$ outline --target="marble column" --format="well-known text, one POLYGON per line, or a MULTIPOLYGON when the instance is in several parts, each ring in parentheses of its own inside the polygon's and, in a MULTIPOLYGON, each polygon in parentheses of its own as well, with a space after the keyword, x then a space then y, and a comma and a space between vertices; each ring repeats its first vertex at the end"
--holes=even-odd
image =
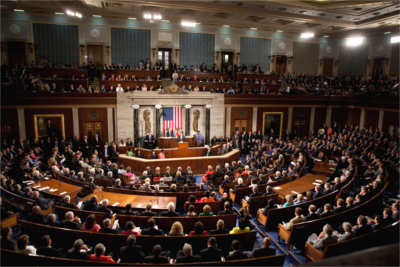
POLYGON ((161 135, 160 134, 160 126, 161 122, 160 124, 161 115, 160 111, 161 107, 156 105, 156 110, 155 108, 156 112, 156 140, 158 140, 161 135))
POLYGON ((365 115, 366 111, 365 113, 365 108, 361 108, 360 121, 359 129, 360 127, 360 129, 364 129, 365 121, 365 115))
POLYGON ((381 131, 383 127, 384 112, 383 108, 382 110, 381 108, 379 111, 378 127, 381 131))
POLYGON ((255 132, 257 131, 257 119, 258 111, 258 107, 253 107, 252 118, 252 131, 255 132))
POLYGON ((133 127, 134 139, 133 139, 136 146, 139 142, 139 110, 140 106, 138 105, 132 105, 133 111, 133 121, 134 119, 133 127))
POLYGON ((79 121, 79 117, 78 108, 74 107, 73 109, 72 107, 73 124, 73 133, 74 137, 79 139, 80 137, 79 121))
POLYGON ((331 126, 332 112, 332 107, 329 106, 327 109, 326 113, 326 117, 325 124, 328 128, 329 127, 331 126))
POLYGON ((189 105, 185 105, 186 114, 185 123, 185 136, 190 136, 190 110, 192 106, 188 104, 189 105))
POLYGON ((309 131, 310 136, 314 131, 315 115, 316 108, 314 107, 312 107, 311 110, 310 116, 309 131))
POLYGON ((211 126, 210 119, 210 112, 211 106, 212 105, 208 104, 206 106, 206 127, 205 142, 206 144, 210 144, 210 124, 211 126))
POLYGON ((289 107, 288 110, 288 120, 287 129, 286 133, 289 135, 292 131, 292 127, 293 115, 293 107, 289 107))
POLYGON ((114 140, 114 135, 113 118, 113 109, 111 108, 107 108, 107 116, 108 134, 108 141, 111 142, 114 140))
POLYGON ((17 111, 18 120, 19 136, 21 138, 24 140, 26 139, 26 131, 25 120, 24 109, 22 108, 18 108, 17 111))
POLYGON ((226 108, 226 112, 225 129, 226 129, 225 132, 225 137, 231 137, 231 110, 232 108, 230 106, 226 108))

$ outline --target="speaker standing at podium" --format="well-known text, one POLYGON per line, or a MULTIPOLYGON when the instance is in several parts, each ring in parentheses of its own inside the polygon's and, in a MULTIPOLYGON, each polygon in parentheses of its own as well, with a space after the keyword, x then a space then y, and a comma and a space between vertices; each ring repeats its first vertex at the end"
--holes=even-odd
POLYGON ((148 132, 145 137, 144 142, 145 147, 148 148, 153 148, 155 143, 154 135, 151 134, 151 132, 148 132))
POLYGON ((195 135, 194 133, 195 146, 203 146, 204 144, 204 137, 200 132, 200 131, 199 129, 195 135))

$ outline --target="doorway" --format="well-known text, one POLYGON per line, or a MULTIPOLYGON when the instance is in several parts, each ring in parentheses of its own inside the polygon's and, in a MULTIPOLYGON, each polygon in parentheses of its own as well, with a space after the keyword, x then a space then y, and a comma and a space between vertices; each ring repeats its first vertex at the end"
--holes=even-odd
POLYGON ((263 126, 262 131, 263 135, 274 137, 281 137, 282 135, 283 121, 283 112, 264 112, 263 115, 263 126))
POLYGON ((227 73, 231 74, 233 70, 233 52, 226 51, 222 51, 221 54, 221 70, 223 73, 227 73))
POLYGON ((158 48, 157 56, 157 60, 160 64, 161 63, 162 68, 161 71, 161 76, 164 77, 170 77, 171 74, 170 71, 171 56, 172 50, 171 48, 158 48))
POLYGON ((287 60, 287 56, 282 55, 278 55, 276 59, 276 72, 280 74, 284 74, 286 72, 287 60))
POLYGON ((331 58, 326 58, 322 59, 323 61, 323 75, 326 76, 332 76, 333 70, 333 59, 331 58))
POLYGON ((8 64, 12 66, 15 65, 22 65, 26 63, 26 56, 25 43, 23 42, 8 42, 7 44, 8 60, 8 64))
POLYGON ((247 120, 234 120, 233 125, 233 129, 231 129, 231 136, 232 136, 234 132, 239 131, 247 131, 247 120))
POLYGON ((102 122, 85 122, 84 125, 83 134, 82 132, 81 136, 87 136, 90 141, 97 133, 100 138, 100 139, 104 140, 102 132, 103 124, 102 122))
POLYGON ((373 62, 372 78, 378 78, 383 76, 384 74, 384 58, 375 58, 373 62))
POLYGON ((103 57, 103 45, 87 45, 87 63, 91 64, 95 64, 97 66, 101 66, 104 64, 103 57))

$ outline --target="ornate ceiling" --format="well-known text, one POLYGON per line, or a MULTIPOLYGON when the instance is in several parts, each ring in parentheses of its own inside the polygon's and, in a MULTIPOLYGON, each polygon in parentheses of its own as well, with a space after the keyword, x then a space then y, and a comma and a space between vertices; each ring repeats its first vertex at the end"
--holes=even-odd
POLYGON ((366 29, 382 27, 389 27, 398 28, 400 24, 400 0, 267 0, 252 1, 198 0, 176 1, 162 0, 158 1, 112 0, 74 0, 66 1, 46 0, 42 1, 26 0, 14 0, 12 1, 2 1, 1 9, 5 12, 11 11, 15 8, 20 8, 33 14, 42 15, 51 15, 55 12, 61 12, 68 8, 74 9, 80 12, 86 17, 96 14, 101 15, 105 18, 125 20, 129 17, 135 17, 139 20, 143 20, 143 12, 156 12, 162 15, 164 20, 168 20, 172 23, 179 23, 183 19, 193 20, 207 26, 220 27, 227 24, 232 28, 246 29, 253 27, 263 31, 272 31, 281 30, 295 33, 306 30, 311 30, 321 34, 340 32, 357 29, 366 29))

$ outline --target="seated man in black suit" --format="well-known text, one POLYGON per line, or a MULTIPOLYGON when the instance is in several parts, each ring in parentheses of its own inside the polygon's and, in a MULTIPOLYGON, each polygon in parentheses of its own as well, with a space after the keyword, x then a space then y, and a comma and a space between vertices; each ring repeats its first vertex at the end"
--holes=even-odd
POLYGON ((200 251, 200 256, 202 261, 221 261, 221 257, 223 257, 223 255, 222 250, 217 248, 217 241, 215 237, 210 237, 208 240, 207 244, 207 248, 200 251))
POLYGON ((165 137, 174 137, 174 131, 172 129, 168 128, 167 128, 165 132, 165 137))
POLYGON ((145 235, 163 235, 164 233, 160 228, 159 230, 154 219, 153 218, 149 218, 147 222, 147 228, 143 229, 142 234, 145 235))
POLYGON ((254 257, 261 257, 275 255, 276 253, 275 249, 269 247, 271 242, 270 238, 266 237, 263 239, 262 246, 263 244, 262 248, 260 248, 253 250, 252 255, 254 257))
POLYGON ((103 220, 103 226, 99 231, 99 232, 106 233, 112 233, 114 234, 119 232, 115 229, 112 229, 112 222, 110 218, 107 218, 103 220))
POLYGON ((61 223, 61 227, 67 228, 69 229, 80 230, 81 228, 81 221, 79 217, 75 217, 73 212, 71 211, 69 211, 65 213, 65 220, 61 223))
POLYGON ((196 262, 200 261, 200 257, 196 255, 194 257, 193 254, 192 247, 190 244, 186 243, 185 243, 183 247, 181 255, 177 256, 176 263, 189 263, 196 262))
POLYGON ((126 241, 127 245, 120 248, 120 262, 130 262, 128 263, 143 262, 144 260, 145 254, 141 246, 136 245, 136 236, 134 235, 129 235, 126 241))
POLYGON ((239 241, 237 240, 233 240, 232 242, 232 246, 233 252, 232 250, 226 258, 228 260, 232 260, 243 259, 248 258, 248 255, 241 250, 241 245, 239 241))
POLYGON ((317 208, 314 204, 310 204, 312 205, 309 205, 308 210, 308 215, 306 217, 307 220, 309 221, 317 219, 320 217, 317 213, 317 208))
POLYGON ((12 236, 13 232, 11 227, 3 227, 1 231, 1 248, 11 250, 16 250, 16 243, 12 238, 12 236))
POLYGON ((145 262, 150 263, 168 263, 168 258, 164 256, 162 256, 162 249, 160 245, 159 244, 155 244, 157 245, 154 245, 152 251, 152 255, 148 256, 145 257, 145 262))
POLYGON ((41 255, 53 257, 57 257, 61 256, 61 250, 59 249, 52 248, 52 241, 49 235, 45 235, 41 237, 41 246, 37 248, 36 254, 41 255))

